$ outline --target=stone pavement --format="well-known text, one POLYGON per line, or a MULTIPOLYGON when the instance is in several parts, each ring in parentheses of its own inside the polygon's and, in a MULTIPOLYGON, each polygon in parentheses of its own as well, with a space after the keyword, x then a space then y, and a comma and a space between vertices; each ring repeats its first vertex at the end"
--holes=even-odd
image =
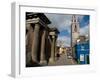
POLYGON ((49 63, 48 66, 52 66, 61 65, 73 65, 77 64, 71 57, 70 60, 67 56, 67 54, 63 54, 61 55, 60 55, 59 59, 54 62, 56 63, 49 63))

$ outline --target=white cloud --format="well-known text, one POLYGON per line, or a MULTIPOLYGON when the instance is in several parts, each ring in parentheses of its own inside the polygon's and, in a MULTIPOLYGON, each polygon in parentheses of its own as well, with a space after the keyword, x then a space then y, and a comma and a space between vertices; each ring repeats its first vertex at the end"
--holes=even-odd
MULTIPOLYGON (((69 34, 71 31, 71 25, 72 15, 66 15, 62 14, 64 15, 60 14, 52 14, 46 13, 48 14, 45 14, 51 22, 51 24, 49 25, 51 28, 56 27, 60 32, 64 30, 67 30, 69 34)), ((60 45, 60 42, 58 41, 61 41, 63 46, 66 46, 64 47, 69 46, 70 46, 71 41, 70 37, 71 39, 71 35, 69 38, 66 34, 66 36, 59 36, 58 34, 57 45, 60 45)), ((88 25, 82 28, 80 28, 80 35, 88 35, 89 33, 89 26, 88 25)), ((84 16, 82 15, 76 15, 76 19, 77 17, 80 22, 81 22, 84 16)))
POLYGON ((62 14, 64 15, 60 14, 45 14, 48 18, 49 20, 50 18, 51 24, 48 26, 52 27, 55 27, 60 31, 69 29, 70 24, 71 26, 71 21, 72 15, 66 15, 62 14))
POLYGON ((61 46, 60 45, 65 47, 69 47, 70 45, 71 40, 70 37, 64 36, 59 36, 57 40, 57 46, 61 46))
MULTIPOLYGON (((69 34, 70 33, 70 29, 71 25, 72 15, 68 14, 67 15, 63 14, 53 14, 47 13, 45 14, 51 22, 52 23, 48 25, 52 28, 55 27, 60 31, 67 30, 68 30, 69 34)), ((82 15, 76 15, 76 18, 79 19, 80 22, 82 20, 84 16, 82 15)))
POLYGON ((83 28, 80 28, 80 35, 85 35, 85 36, 89 35, 89 25, 86 25, 88 26, 84 26, 83 28))

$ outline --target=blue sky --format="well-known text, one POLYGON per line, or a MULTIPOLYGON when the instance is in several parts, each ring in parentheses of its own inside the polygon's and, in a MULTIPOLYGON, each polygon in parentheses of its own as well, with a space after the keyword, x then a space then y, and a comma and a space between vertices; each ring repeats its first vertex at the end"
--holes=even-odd
POLYGON ((80 26, 81 28, 89 24, 89 17, 90 16, 87 15, 83 16, 83 18, 78 22, 80 22, 80 26))
MULTIPOLYGON (((47 25, 52 28, 55 27, 59 30, 60 34, 58 34, 58 39, 57 40, 58 44, 56 45, 60 45, 59 42, 60 41, 64 42, 63 43, 62 45, 66 47, 69 47, 71 42, 71 25, 72 15, 62 14, 45 14, 51 22, 51 24, 47 25)), ((89 15, 76 15, 77 20, 78 19, 80 27, 80 35, 88 35, 89 33, 89 15)))

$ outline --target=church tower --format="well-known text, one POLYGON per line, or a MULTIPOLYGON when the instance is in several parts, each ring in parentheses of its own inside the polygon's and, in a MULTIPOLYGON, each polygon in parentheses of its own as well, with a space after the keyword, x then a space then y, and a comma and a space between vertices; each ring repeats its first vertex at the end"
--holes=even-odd
POLYGON ((75 15, 72 15, 71 30, 71 46, 73 47, 76 43, 79 36, 79 22, 75 15))

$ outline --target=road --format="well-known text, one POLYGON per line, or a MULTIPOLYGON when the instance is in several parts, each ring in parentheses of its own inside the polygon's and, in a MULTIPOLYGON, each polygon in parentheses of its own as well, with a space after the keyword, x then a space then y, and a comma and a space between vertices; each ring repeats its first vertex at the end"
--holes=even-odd
POLYGON ((56 63, 49 63, 48 66, 53 66, 56 65, 54 66, 59 65, 73 65, 78 64, 71 58, 70 60, 67 56, 67 54, 63 54, 59 56, 61 57, 59 59, 54 62, 56 63))

